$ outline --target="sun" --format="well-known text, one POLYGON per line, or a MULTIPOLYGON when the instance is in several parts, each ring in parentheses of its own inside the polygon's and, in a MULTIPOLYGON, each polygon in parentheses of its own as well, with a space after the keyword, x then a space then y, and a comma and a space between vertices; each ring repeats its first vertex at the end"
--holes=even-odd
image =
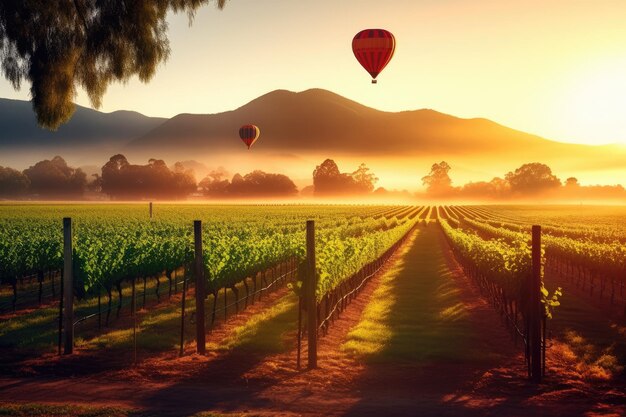
POLYGON ((567 86, 558 110, 560 114, 559 123, 562 130, 569 137, 582 143, 595 144, 617 143, 626 144, 626 58, 623 61, 589 69, 573 77, 567 86))

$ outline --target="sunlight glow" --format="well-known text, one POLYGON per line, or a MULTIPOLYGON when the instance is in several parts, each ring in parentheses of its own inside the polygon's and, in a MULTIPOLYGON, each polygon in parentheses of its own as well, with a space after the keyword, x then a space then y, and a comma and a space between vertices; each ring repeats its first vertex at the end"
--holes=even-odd
POLYGON ((588 69, 571 78, 567 90, 563 95, 563 100, 560 104, 561 110, 561 120, 555 120, 563 131, 575 141, 598 144, 609 143, 621 143, 626 144, 626 118, 624 114, 626 107, 626 58, 620 62, 612 62, 600 67, 596 66, 588 69))

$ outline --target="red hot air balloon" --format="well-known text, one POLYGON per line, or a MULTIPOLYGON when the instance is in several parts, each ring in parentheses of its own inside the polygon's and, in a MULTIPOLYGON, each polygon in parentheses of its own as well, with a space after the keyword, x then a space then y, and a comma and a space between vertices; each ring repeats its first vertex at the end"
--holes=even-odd
POLYGON ((352 44, 353 52, 358 61, 372 77, 372 83, 377 84, 376 78, 389 62, 393 56, 396 44, 395 37, 389 31, 381 29, 368 29, 360 31, 353 39, 352 44))
POLYGON ((249 124, 242 126, 239 130, 239 134, 241 139, 246 145, 248 149, 253 145, 260 135, 260 130, 257 126, 249 124))

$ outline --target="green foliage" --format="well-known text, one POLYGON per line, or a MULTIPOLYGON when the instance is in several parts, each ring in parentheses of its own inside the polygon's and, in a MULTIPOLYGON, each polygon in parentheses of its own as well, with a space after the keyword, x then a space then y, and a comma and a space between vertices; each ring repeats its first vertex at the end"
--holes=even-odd
POLYGON ((135 410, 110 407, 98 407, 71 405, 56 405, 28 403, 26 404, 0 404, 0 416, 23 417, 148 417, 149 413, 135 410))
POLYGON ((559 287, 553 292, 552 296, 549 295, 549 291, 542 284, 541 291, 542 297, 541 302, 544 306, 544 312, 545 316, 549 319, 553 319, 553 313, 554 309, 560 305, 559 297, 562 296, 562 289, 563 288, 559 287))
MULTIPOLYGON (((464 224, 468 224, 483 232, 487 232, 496 238, 486 240, 475 234, 459 228, 454 228, 445 220, 441 220, 442 228, 452 243, 464 258, 471 260, 474 266, 484 274, 490 280, 502 288, 507 298, 523 301, 524 293, 524 286, 532 272, 532 249, 527 235, 504 229, 499 229, 474 220, 464 219, 464 224)), ((559 298, 562 294, 562 288, 558 286, 551 297, 543 282, 543 264, 546 252, 542 246, 542 267, 541 302, 544 306, 545 316, 551 319, 555 308, 560 305, 559 298)))
MULTIPOLYGON (((415 220, 404 219, 399 221, 395 217, 388 221, 391 225, 382 229, 378 228, 378 222, 373 220, 366 222, 369 226, 365 226, 366 233, 360 232, 358 236, 349 236, 344 228, 338 227, 327 230, 318 237, 316 244, 316 256, 318 272, 317 298, 321 299, 327 292, 335 288, 343 281, 356 273, 367 264, 377 259, 415 225, 415 220)), ((347 224, 346 229, 351 228, 347 224)))
POLYGON ((445 220, 440 221, 444 232, 458 252, 466 259, 471 260, 472 264, 490 280, 502 288, 506 296, 510 299, 519 299, 523 289, 523 285, 527 278, 532 273, 531 256, 531 248, 525 240, 517 240, 509 244, 502 240, 483 240, 478 235, 454 228, 445 220))
POLYGON ((319 292, 329 290, 392 245, 411 224, 408 219, 384 218, 374 219, 371 214, 381 211, 381 207, 317 206, 294 207, 284 206, 231 206, 163 205, 155 206, 156 219, 150 221, 146 205, 54 205, 50 206, 28 205, 0 205, 0 282, 10 282, 24 275, 42 270, 58 270, 62 268, 62 217, 72 217, 75 283, 77 295, 97 294, 129 279, 154 276, 191 264, 194 254, 192 220, 203 219, 203 257, 208 291, 214 291, 226 287, 293 257, 303 260, 305 255, 305 220, 316 219, 319 273, 325 277, 320 280, 319 292), (341 250, 333 255, 332 248, 341 250))
MULTIPOLYGON (((600 274, 609 277, 616 275, 623 275, 626 271, 626 246, 616 240, 611 242, 602 240, 590 239, 585 239, 575 232, 571 237, 567 232, 554 233, 552 228, 547 228, 547 233, 542 234, 542 244, 546 257, 554 257, 566 260, 587 269, 595 271, 600 274)), ((495 238, 503 239, 509 242, 523 240, 530 241, 530 229, 528 225, 517 225, 509 223, 497 223, 468 219, 463 222, 475 230, 495 238)))
MULTIPOLYGON (((94 107, 98 108, 109 84, 113 82, 125 82, 135 75, 143 82, 149 81, 155 73, 157 66, 168 58, 170 52, 166 18, 168 11, 187 12, 191 18, 198 8, 211 0, 105 1, 74 0, 62 3, 24 0, 0 2, 0 58, 4 75, 17 90, 25 80, 31 84, 30 93, 39 124, 44 127, 56 129, 60 124, 69 120, 74 110, 73 100, 79 87, 86 91, 94 107)), ((223 8, 227 0, 217 0, 218 7, 223 8)))

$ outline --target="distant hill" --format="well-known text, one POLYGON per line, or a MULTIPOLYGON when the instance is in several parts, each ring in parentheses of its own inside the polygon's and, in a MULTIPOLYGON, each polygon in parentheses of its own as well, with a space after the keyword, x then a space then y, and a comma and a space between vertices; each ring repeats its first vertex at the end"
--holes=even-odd
POLYGON ((88 146, 105 145, 109 148, 117 145, 120 149, 131 140, 148 132, 168 119, 163 118, 149 117, 136 112, 126 111, 118 111, 110 113, 105 113, 80 106, 76 106, 76 110, 71 120, 54 132, 40 128, 37 124, 35 114, 32 109, 31 103, 27 101, 6 99, 0 98, 0 148, 25 147, 44 147, 61 148, 73 145, 88 146))
MULTIPOLYGON (((43 157, 49 158, 57 154, 67 156, 78 164, 100 166, 113 154, 121 152, 139 162, 152 158, 166 159, 170 163, 192 159, 212 167, 223 165, 235 170, 244 162, 249 170, 261 167, 274 170, 287 161, 295 169, 302 166, 302 174, 306 176, 317 159, 328 157, 354 157, 367 162, 380 158, 399 157, 424 165, 424 161, 449 160, 474 170, 492 173, 515 167, 524 162, 540 161, 575 172, 583 168, 590 170, 607 169, 612 164, 619 164, 626 155, 623 149, 610 146, 594 146, 559 143, 506 127, 483 118, 463 119, 428 109, 398 112, 379 111, 325 90, 313 89, 300 92, 277 90, 263 95, 235 110, 214 114, 181 114, 169 119, 150 117, 134 112, 124 111, 105 113, 79 106, 71 120, 54 133, 38 128, 30 102, 0 98, 0 164, 26 166, 43 157), (258 124, 262 136, 249 153, 238 137, 239 126, 249 123, 258 124)), ((401 168, 406 171, 411 165, 401 168)))
POLYGON ((321 151, 331 154, 337 153, 388 155, 422 155, 426 153, 468 154, 499 153, 503 151, 551 153, 588 147, 554 142, 540 137, 505 127, 486 119, 463 119, 427 109, 401 112, 386 112, 367 107, 326 90, 313 89, 297 93, 283 90, 277 90, 264 95, 233 111, 207 115, 181 114, 174 117, 133 141, 129 146, 135 149, 166 149, 172 151, 183 151, 187 149, 212 152, 241 150, 242 146, 238 138, 238 129, 243 124, 250 123, 257 124, 261 130, 261 137, 255 146, 256 152, 269 151, 291 153, 321 151))

